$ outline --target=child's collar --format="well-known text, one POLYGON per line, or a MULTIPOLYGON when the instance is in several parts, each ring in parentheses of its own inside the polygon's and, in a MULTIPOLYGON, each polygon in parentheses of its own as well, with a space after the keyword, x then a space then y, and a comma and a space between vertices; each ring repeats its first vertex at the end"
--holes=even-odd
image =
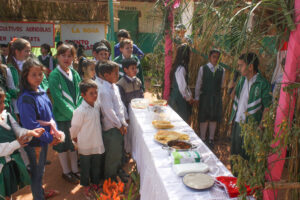
MULTIPOLYGON (((122 53, 122 59, 126 59, 124 55, 122 53)), ((130 58, 134 57, 133 56, 133 54, 131 54, 130 58)))

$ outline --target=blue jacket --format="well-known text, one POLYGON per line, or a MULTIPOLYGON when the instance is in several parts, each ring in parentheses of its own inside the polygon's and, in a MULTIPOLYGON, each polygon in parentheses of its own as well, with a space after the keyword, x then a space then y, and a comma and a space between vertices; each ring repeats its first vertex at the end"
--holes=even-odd
MULTIPOLYGON (((133 54, 136 55, 140 60, 144 55, 144 54, 134 43, 133 46, 133 54)), ((114 56, 115 58, 119 56, 120 54, 121 56, 120 47, 120 43, 117 43, 114 47, 114 56)))
POLYGON ((17 104, 19 110, 21 126, 27 129, 44 128, 45 132, 38 138, 33 138, 29 144, 31 146, 42 146, 51 143, 54 137, 50 133, 50 126, 45 127, 40 125, 36 120, 49 121, 53 118, 52 105, 45 91, 39 88, 39 92, 24 90, 21 94, 18 99, 17 104))

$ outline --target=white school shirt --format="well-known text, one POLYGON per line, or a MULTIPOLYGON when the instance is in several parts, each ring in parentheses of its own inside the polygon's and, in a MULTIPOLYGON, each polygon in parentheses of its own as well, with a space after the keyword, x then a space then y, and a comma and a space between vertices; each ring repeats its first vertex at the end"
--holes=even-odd
MULTIPOLYGON (((0 115, 0 126, 1 126, 5 129, 9 130, 13 129, 13 132, 16 134, 17 138, 26 134, 27 134, 28 130, 19 126, 19 125, 9 113, 5 110, 3 110, 3 111, 0 115), (11 126, 9 126, 8 121, 9 119, 11 123, 11 126)), ((21 148, 21 146, 17 140, 10 142, 0 143, 0 157, 4 157, 5 155, 6 160, 9 161, 9 155, 10 155, 16 150, 20 148, 21 148)), ((31 138, 33 137, 29 137, 29 140, 33 139, 31 138)))
POLYGON ((77 138, 78 150, 79 154, 83 155, 102 154, 105 152, 102 136, 102 132, 100 120, 100 111, 99 113, 100 106, 96 101, 94 107, 90 106, 84 99, 82 103, 73 113, 70 130, 71 138, 77 138))
MULTIPOLYGON (((200 92, 202 84, 203 70, 204 66, 201 66, 198 72, 198 73, 195 89, 195 99, 198 100, 199 100, 201 92, 201 90, 200 92)), ((213 66, 210 62, 208 63, 207 64, 208 68, 214 73, 216 71, 217 67, 213 66)), ((225 75, 225 70, 223 67, 223 72, 221 86, 221 88, 224 83, 225 75)))
POLYGON ((248 80, 246 77, 240 95, 238 102, 238 106, 236 115, 235 120, 235 122, 244 122, 246 118, 245 112, 247 111, 248 100, 249 98, 250 89, 252 85, 256 80, 257 76, 257 74, 256 73, 248 82, 248 80))
POLYGON ((60 72, 68 79, 72 82, 73 81, 73 77, 71 69, 69 69, 69 73, 65 72, 60 66, 59 64, 57 67, 60 72))
POLYGON ((112 128, 121 128, 124 124, 124 126, 128 126, 125 119, 125 115, 124 108, 122 105, 122 103, 119 91, 116 85, 110 83, 105 80, 104 79, 103 86, 103 90, 101 91, 100 100, 101 104, 99 105, 101 106, 102 120, 103 130, 106 131, 112 128))
POLYGON ((186 71, 184 67, 182 66, 178 66, 175 73, 175 77, 178 87, 179 90, 182 96, 188 101, 191 99, 192 99, 192 94, 187 84, 185 79, 186 75, 186 71))

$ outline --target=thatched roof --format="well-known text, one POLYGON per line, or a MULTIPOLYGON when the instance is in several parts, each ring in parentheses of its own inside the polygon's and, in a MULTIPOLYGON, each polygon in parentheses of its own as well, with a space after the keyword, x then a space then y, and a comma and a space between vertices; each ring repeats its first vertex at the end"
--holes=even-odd
POLYGON ((97 0, 0 0, 0 20, 9 21, 54 21, 58 20, 63 22, 66 21, 99 22, 108 22, 108 1, 102 0, 101 1, 97 0))

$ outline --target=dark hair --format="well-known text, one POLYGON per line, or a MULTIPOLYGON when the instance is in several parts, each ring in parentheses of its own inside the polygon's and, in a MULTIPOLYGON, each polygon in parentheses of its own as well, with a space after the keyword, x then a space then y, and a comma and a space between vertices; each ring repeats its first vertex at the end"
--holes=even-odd
POLYGON ((39 60, 33 58, 29 58, 24 62, 21 74, 21 81, 20 87, 22 92, 24 89, 29 90, 33 90, 31 86, 28 82, 27 78, 30 70, 33 67, 40 67, 43 72, 43 66, 39 61, 39 60))
POLYGON ((84 57, 80 57, 78 67, 78 72, 81 77, 83 77, 84 73, 84 70, 82 70, 89 67, 87 66, 94 65, 95 65, 95 61, 88 59, 84 57))
POLYGON ((73 46, 75 49, 76 51, 78 49, 78 45, 75 41, 71 40, 66 41, 66 43, 70 45, 74 45, 73 46))
POLYGON ((98 46, 101 45, 101 42, 95 42, 93 45, 92 51, 95 52, 98 46))
POLYGON ((120 42, 120 48, 124 48, 126 44, 133 44, 133 41, 130 39, 124 38, 126 39, 122 39, 120 42))
POLYGON ((120 38, 126 38, 131 39, 130 33, 128 31, 124 29, 120 29, 117 34, 117 37, 120 38))
POLYGON ((212 49, 211 51, 210 49, 209 56, 209 57, 214 54, 217 53, 220 55, 221 54, 220 50, 216 49, 212 49))
POLYGON ((52 56, 51 48, 49 44, 45 43, 41 45, 41 48, 43 48, 47 50, 48 54, 50 54, 52 56))
POLYGON ((8 43, 6 44, 0 44, 0 47, 3 48, 7 48, 8 47, 8 43))
POLYGON ((60 45, 58 49, 57 50, 57 56, 58 56, 67 52, 68 51, 70 51, 72 56, 75 57, 76 55, 76 51, 73 45, 69 44, 62 43, 64 44, 60 45))
POLYGON ((22 72, 20 71, 14 58, 12 57, 15 57, 15 52, 16 50, 21 51, 24 49, 25 49, 28 44, 30 45, 30 42, 27 40, 22 38, 18 38, 14 40, 9 43, 9 51, 7 61, 7 63, 11 63, 17 70, 20 74, 22 72))
MULTIPOLYGON (((114 70, 115 69, 119 67, 120 66, 116 63, 112 61, 108 61, 104 62, 101 62, 99 68, 99 72, 103 77, 105 73, 111 74, 114 70)), ((97 71, 98 66, 96 69, 97 71)), ((98 76, 98 73, 97 74, 98 76)))
POLYGON ((123 68, 129 68, 129 66, 133 65, 137 66, 137 61, 136 60, 132 58, 127 58, 129 59, 123 59, 121 62, 123 68))
POLYGON ((97 85, 95 81, 88 79, 90 80, 84 80, 80 82, 79 87, 81 93, 86 94, 87 91, 91 88, 97 88, 97 85))
POLYGON ((107 47, 103 44, 102 44, 98 45, 98 46, 95 51, 97 53, 99 53, 100 51, 104 51, 103 50, 108 52, 109 54, 109 51, 107 47))
POLYGON ((190 57, 190 51, 191 51, 189 46, 185 43, 177 47, 177 51, 175 59, 173 64, 172 67, 170 74, 170 79, 172 84, 173 78, 173 77, 176 71, 179 66, 183 66, 185 68, 187 76, 188 74, 188 68, 190 57))
POLYGON ((58 47, 60 46, 64 43, 62 41, 58 41, 56 44, 56 49, 60 48, 58 47))
POLYGON ((101 43, 107 47, 109 54, 110 56, 111 52, 111 46, 108 40, 104 39, 103 39, 99 42, 101 43))
POLYGON ((243 60, 247 65, 253 64, 253 68, 255 72, 258 72, 258 68, 259 62, 258 56, 254 53, 251 52, 243 54, 239 57, 239 60, 243 60))
POLYGON ((84 57, 86 57, 84 53, 84 46, 81 44, 78 45, 77 54, 77 58, 84 57))

